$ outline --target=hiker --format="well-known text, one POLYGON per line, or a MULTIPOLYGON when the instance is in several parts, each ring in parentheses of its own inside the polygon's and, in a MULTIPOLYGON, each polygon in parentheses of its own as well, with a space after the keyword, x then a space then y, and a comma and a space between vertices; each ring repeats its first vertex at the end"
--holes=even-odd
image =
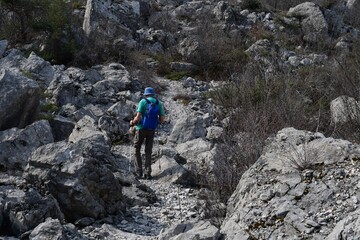
POLYGON ((165 120, 164 113, 164 108, 162 102, 161 102, 155 98, 155 92, 153 88, 147 87, 144 91, 144 98, 139 102, 134 119, 130 121, 130 126, 136 125, 135 138, 134 136, 135 158, 135 163, 136 173, 137 177, 142 178, 143 171, 142 170, 141 147, 143 142, 145 141, 145 169, 144 179, 151 179, 151 158, 154 139, 155 133, 158 123, 162 124, 165 120))

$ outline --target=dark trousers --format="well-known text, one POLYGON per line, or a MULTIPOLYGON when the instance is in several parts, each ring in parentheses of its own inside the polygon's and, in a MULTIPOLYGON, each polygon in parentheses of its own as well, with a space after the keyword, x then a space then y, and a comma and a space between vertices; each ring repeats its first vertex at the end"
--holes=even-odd
POLYGON ((155 134, 155 130, 150 130, 142 129, 138 131, 136 131, 134 139, 135 155, 135 163, 136 173, 140 176, 142 176, 142 166, 141 151, 141 147, 144 141, 145 141, 145 174, 150 175, 151 173, 151 158, 154 139, 155 134))

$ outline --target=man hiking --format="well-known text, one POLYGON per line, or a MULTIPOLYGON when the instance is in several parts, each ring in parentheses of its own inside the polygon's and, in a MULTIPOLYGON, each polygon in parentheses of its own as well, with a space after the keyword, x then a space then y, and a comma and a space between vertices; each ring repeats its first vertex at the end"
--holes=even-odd
POLYGON ((134 119, 130 121, 130 126, 136 125, 135 138, 134 136, 135 158, 135 163, 136 173, 137 177, 142 178, 143 173, 142 169, 141 148, 143 142, 145 141, 145 170, 144 179, 151 179, 151 158, 154 139, 155 133, 158 123, 163 123, 165 119, 164 115, 164 110, 162 102, 161 102, 155 98, 155 92, 153 88, 147 87, 144 92, 144 98, 139 102, 134 119))

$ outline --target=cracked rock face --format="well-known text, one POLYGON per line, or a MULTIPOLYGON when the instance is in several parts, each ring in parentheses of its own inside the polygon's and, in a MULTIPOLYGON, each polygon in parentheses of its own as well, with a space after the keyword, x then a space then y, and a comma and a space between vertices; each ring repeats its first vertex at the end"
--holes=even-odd
POLYGON ((250 239, 250 236, 267 239, 287 238, 296 239, 340 239, 353 231, 354 236, 358 233, 358 211, 359 197, 357 183, 359 179, 360 166, 358 162, 360 147, 349 142, 325 137, 312 133, 288 128, 280 131, 268 146, 260 158, 243 176, 236 190, 228 202, 228 211, 226 219, 223 223, 221 229, 228 239, 236 239, 240 236, 248 236, 241 239, 250 239))

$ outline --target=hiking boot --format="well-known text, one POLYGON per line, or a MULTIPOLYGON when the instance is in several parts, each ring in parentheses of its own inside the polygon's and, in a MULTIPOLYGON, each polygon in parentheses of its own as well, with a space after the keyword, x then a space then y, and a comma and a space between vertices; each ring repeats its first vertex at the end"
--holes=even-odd
POLYGON ((145 174, 144 177, 144 179, 149 180, 153 179, 151 178, 153 177, 149 174, 145 174))

